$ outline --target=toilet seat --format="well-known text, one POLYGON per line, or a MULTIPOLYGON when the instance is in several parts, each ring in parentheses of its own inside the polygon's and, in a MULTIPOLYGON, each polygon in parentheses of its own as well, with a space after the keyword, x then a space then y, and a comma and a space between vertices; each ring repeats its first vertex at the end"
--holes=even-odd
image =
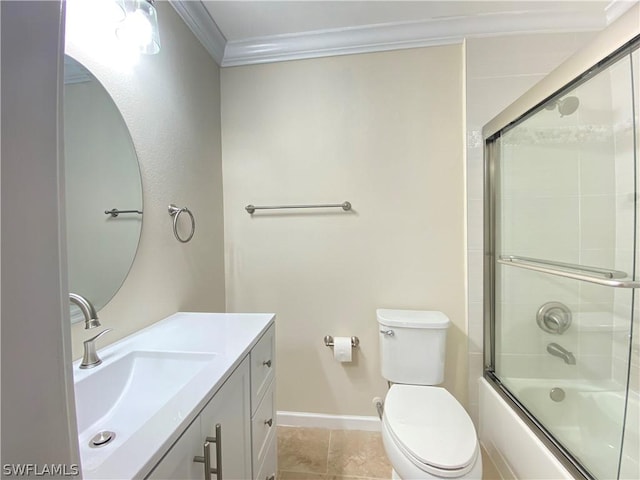
POLYGON ((461 477, 472 470, 477 459, 479 449, 476 432, 472 422, 465 410, 449 392, 440 387, 395 384, 391 387, 385 399, 383 421, 383 425, 391 440, 410 462, 421 470, 437 477, 461 477))

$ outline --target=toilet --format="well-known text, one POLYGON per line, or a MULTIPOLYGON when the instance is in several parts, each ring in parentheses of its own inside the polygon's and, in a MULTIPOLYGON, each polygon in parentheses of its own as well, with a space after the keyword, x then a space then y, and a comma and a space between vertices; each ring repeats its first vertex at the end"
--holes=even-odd
POLYGON ((479 444, 474 426, 466 411, 448 391, 438 385, 444 381, 444 373, 446 334, 450 321, 444 313, 435 311, 377 309, 382 375, 392 384, 385 398, 382 419, 382 437, 385 450, 393 468, 393 478, 404 480, 453 478, 482 480, 482 464, 479 444))

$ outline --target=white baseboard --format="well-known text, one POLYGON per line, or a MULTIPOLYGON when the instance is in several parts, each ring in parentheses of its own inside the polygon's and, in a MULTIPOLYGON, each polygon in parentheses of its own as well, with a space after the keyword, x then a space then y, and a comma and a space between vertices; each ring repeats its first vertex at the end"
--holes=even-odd
POLYGON ((282 411, 277 411, 277 425, 282 426, 309 427, 331 429, 374 431, 381 431, 381 422, 379 418, 375 416, 332 415, 315 413, 282 411))

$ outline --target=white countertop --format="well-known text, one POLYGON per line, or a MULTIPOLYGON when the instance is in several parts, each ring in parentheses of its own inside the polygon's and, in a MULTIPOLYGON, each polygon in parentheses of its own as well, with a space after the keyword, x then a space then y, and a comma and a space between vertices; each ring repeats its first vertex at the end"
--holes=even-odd
POLYGON ((91 448, 87 445, 92 436, 104 427, 99 420, 79 437, 83 479, 117 479, 144 478, 195 418, 206 404, 274 321, 275 315, 269 314, 184 313, 179 312, 98 351, 103 363, 93 369, 79 370, 80 360, 73 364, 75 382, 85 379, 132 352, 185 352, 216 355, 150 418, 134 431, 123 435, 119 435, 109 444, 100 448, 91 448))

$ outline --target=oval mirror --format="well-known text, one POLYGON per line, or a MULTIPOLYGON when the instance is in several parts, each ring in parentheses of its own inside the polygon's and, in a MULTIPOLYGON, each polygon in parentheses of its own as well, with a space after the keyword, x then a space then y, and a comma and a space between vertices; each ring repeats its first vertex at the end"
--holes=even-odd
MULTIPOLYGON (((111 97, 99 81, 82 64, 65 54, 64 118, 65 191, 69 290, 88 299, 98 311, 105 306, 120 288, 130 269, 137 250, 142 224, 142 187, 139 165, 131 137, 123 118, 111 97)), ((83 319, 80 309, 71 306, 71 319, 74 323, 83 319)))

